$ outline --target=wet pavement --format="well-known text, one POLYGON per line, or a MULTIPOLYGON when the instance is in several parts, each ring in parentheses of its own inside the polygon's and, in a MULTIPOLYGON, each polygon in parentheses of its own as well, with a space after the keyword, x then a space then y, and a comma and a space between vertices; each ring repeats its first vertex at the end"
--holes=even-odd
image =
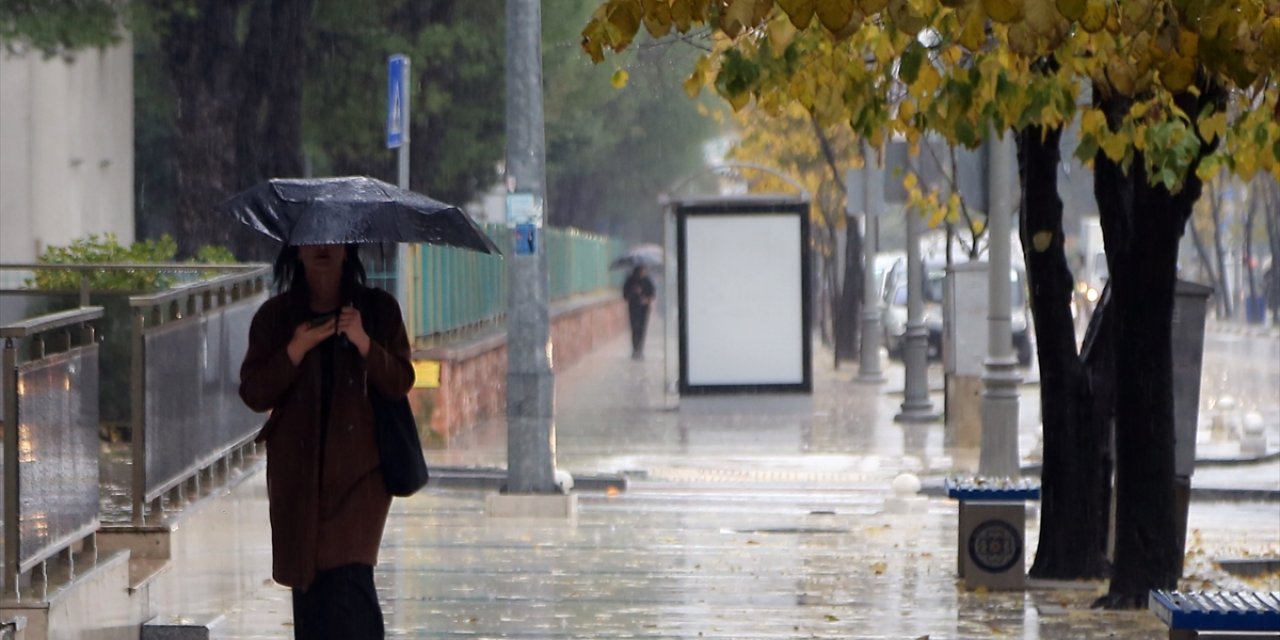
MULTIPOLYGON (((885 385, 856 384, 856 364, 833 370, 829 353, 816 344, 813 396, 675 400, 664 395, 662 354, 635 363, 623 337, 557 376, 557 458, 559 467, 574 473, 623 474, 630 485, 620 493, 580 492, 576 521, 488 519, 484 511, 485 491, 444 488, 442 482, 394 505, 376 577, 390 636, 410 638, 1128 638, 1142 640, 1168 637, 1164 628, 1150 612, 1105 612, 1087 608, 1106 584, 1044 585, 1018 592, 966 591, 955 579, 957 505, 943 498, 919 498, 924 506, 905 514, 885 508, 894 476, 907 471, 930 479, 970 469, 972 455, 946 449, 942 424, 902 426, 892 421, 901 401, 901 366, 887 364, 885 385)), ((1216 568, 1214 558, 1280 556, 1280 502, 1195 501, 1191 508, 1186 588, 1280 588, 1280 575, 1245 582, 1216 568)), ((223 632, 229 638, 291 638, 289 592, 266 582, 256 592, 227 611, 223 632)), ((505 466, 503 421, 490 421, 427 457, 435 469, 505 466)), ((1019 448, 1024 462, 1034 463, 1038 436, 1038 399, 1032 369, 1023 388, 1019 448)), ((1253 464, 1196 474, 1196 486, 1256 479, 1263 486, 1280 474, 1279 464, 1253 464)), ((1039 520, 1031 507, 1027 524, 1027 561, 1034 557, 1039 520)))

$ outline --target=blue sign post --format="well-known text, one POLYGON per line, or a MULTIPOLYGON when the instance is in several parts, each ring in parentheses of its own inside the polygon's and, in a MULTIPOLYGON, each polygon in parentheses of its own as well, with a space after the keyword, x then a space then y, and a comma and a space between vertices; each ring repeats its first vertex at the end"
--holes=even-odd
MULTIPOLYGON (((397 149, 398 187, 408 190, 410 186, 410 83, 410 59, 401 53, 388 57, 387 76, 387 110, 386 143, 387 149, 397 149)), ((410 281, 410 264, 416 262, 417 248, 399 243, 396 247, 396 281, 394 289, 402 310, 416 308, 415 298, 418 286, 410 281)), ((405 313, 406 327, 410 335, 415 335, 414 314, 405 313)))
POLYGON ((387 123, 386 130, 386 145, 388 149, 400 148, 408 141, 409 111, 409 88, 408 84, 409 60, 406 56, 398 54, 391 56, 388 60, 387 123))

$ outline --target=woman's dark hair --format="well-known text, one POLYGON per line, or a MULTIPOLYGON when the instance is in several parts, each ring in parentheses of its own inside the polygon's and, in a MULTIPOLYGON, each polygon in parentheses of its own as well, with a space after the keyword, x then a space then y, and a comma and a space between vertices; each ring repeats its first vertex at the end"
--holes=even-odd
MULTIPOLYGON (((298 246, 286 245, 279 253, 273 267, 274 285, 277 291, 281 293, 291 291, 307 293, 308 287, 303 266, 300 259, 298 246)), ((352 291, 356 285, 365 285, 367 277, 363 264, 359 257, 358 244, 345 244, 345 258, 342 269, 341 288, 344 293, 352 291)))

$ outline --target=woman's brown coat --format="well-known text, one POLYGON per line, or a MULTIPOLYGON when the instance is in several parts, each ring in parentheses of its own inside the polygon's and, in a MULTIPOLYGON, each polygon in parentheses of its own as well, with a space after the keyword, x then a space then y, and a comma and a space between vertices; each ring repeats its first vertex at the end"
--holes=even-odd
POLYGON ((257 439, 267 444, 267 478, 273 554, 273 579, 286 586, 307 589, 317 571, 354 563, 376 565, 380 542, 391 499, 381 479, 372 410, 365 388, 370 385, 390 399, 406 395, 414 380, 407 337, 396 299, 378 289, 363 289, 357 298, 365 330, 371 339, 366 358, 348 343, 336 348, 329 424, 324 445, 323 487, 321 483, 320 463, 322 350, 334 343, 321 344, 307 353, 296 367, 285 352, 297 326, 311 317, 306 296, 287 292, 265 302, 252 321, 247 353, 241 369, 240 397, 252 410, 272 412, 257 439))

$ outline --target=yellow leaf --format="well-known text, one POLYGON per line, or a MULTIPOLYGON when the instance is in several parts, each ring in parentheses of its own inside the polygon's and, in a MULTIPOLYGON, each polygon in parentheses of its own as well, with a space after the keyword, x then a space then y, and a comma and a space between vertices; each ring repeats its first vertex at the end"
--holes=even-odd
POLYGON ((1038 253, 1044 253, 1049 247, 1053 238, 1053 233, 1049 231, 1041 231, 1033 234, 1033 248, 1038 253))
POLYGON ((928 228, 933 229, 939 227, 946 217, 946 210, 938 208, 931 211, 927 221, 928 228))
POLYGON ((1025 25, 1035 33, 1042 36, 1049 36, 1057 32, 1057 23, 1062 18, 1055 5, 1055 0, 1024 0, 1025 25))
POLYGON ((1056 0, 1056 7, 1061 15, 1068 20, 1075 21, 1079 20, 1084 16, 1086 7, 1086 0, 1056 0))
POLYGON ((1178 39, 1176 47, 1179 54, 1189 58, 1194 58, 1198 55, 1199 49, 1199 37, 1196 33, 1185 30, 1181 30, 1178 35, 1178 39))
POLYGON ((629 45, 639 28, 643 11, 638 0, 622 0, 610 4, 607 19, 606 28, 611 36, 612 46, 615 51, 621 51, 629 45))
POLYGON ((728 101, 735 112, 739 111, 749 103, 751 96, 749 92, 744 91, 733 95, 727 96, 728 101))
POLYGON ((611 81, 612 86, 616 89, 621 89, 626 86, 629 78, 629 75, 627 71, 623 69, 618 69, 612 74, 611 81))
POLYGON ((912 93, 918 98, 923 98, 934 95, 941 83, 941 76, 935 67, 927 61, 922 66, 918 74, 916 82, 911 87, 912 93))
POLYGON ((1100 146, 1106 155, 1111 161, 1119 163, 1124 159, 1130 141, 1128 136, 1122 132, 1104 135, 1100 142, 1100 146))
POLYGON ((1082 135, 1093 135, 1095 139, 1101 136, 1106 125, 1106 119, 1104 114, 1099 110, 1095 108, 1091 108, 1084 111, 1081 116, 1081 122, 1080 126, 1082 135))
POLYGON ((647 31, 655 38, 660 38, 669 33, 673 25, 671 6, 667 0, 642 0, 643 14, 643 21, 647 31))
POLYGON ((685 33, 690 29, 693 19, 693 8, 691 0, 672 0, 670 11, 672 19, 678 32, 685 33))
POLYGON ((914 36, 927 25, 926 17, 917 11, 910 0, 890 0, 888 4, 888 11, 895 25, 903 32, 914 36))
POLYGON ((814 8, 818 18, 824 28, 831 32, 838 32, 852 19, 854 8, 853 0, 815 0, 814 8))
POLYGON ((1209 115, 1201 117, 1197 125, 1200 136, 1204 141, 1211 141, 1216 137, 1225 138, 1227 126, 1227 115, 1225 111, 1218 111, 1209 115))
POLYGON ((687 77, 683 83, 683 87, 688 97, 692 99, 697 97, 700 93, 703 82, 701 73, 696 71, 687 77))
POLYGON ((1104 28, 1108 15, 1107 8, 1104 0, 1086 0, 1084 14, 1080 19, 1080 23, 1087 33, 1096 33, 1104 28))
POLYGON ((1237 175, 1246 182, 1251 181, 1257 170, 1258 164, 1257 151, 1255 147, 1248 145, 1237 148, 1232 157, 1237 175))
POLYGON ((1170 55, 1160 67, 1160 77, 1161 83, 1169 92, 1177 94, 1183 92, 1191 85, 1195 78, 1195 60, 1178 55, 1170 55))
POLYGON ((1024 10, 1024 4, 1023 0, 982 0, 982 4, 985 12, 993 21, 1004 24, 1009 24, 1022 19, 1024 10))
POLYGON ((786 20, 774 20, 768 24, 768 34, 770 46, 777 52, 782 52, 793 40, 797 32, 797 28, 790 22, 786 20))
POLYGON ((881 11, 887 6, 888 0, 860 0, 858 3, 859 6, 866 15, 871 15, 881 11))
POLYGON ((959 37, 960 44, 969 50, 975 52, 980 50, 986 39, 985 22, 985 15, 976 1, 958 10, 958 17, 962 23, 962 28, 959 37))
POLYGON ((811 22, 814 12, 814 0, 777 0, 777 4, 786 15, 793 26, 799 30, 803 30, 807 28, 811 22))
POLYGON ((754 26, 753 20, 756 9, 755 4, 756 0, 734 0, 728 11, 726 16, 729 21, 734 21, 745 27, 750 27, 754 26))

